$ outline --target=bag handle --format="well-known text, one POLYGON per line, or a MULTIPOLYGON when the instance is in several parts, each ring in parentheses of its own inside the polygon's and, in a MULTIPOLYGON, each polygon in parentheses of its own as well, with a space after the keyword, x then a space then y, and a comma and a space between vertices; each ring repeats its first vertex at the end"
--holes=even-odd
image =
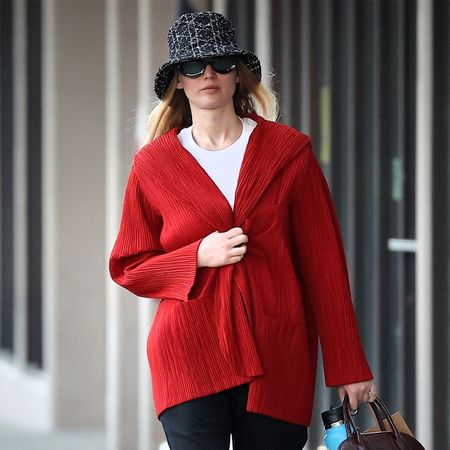
POLYGON ((355 434, 357 438, 358 444, 362 444, 361 439, 361 431, 359 427, 354 420, 353 415, 350 408, 348 396, 346 393, 343 402, 343 410, 344 422, 346 430, 347 436, 349 438, 355 434))
MULTIPOLYGON (((383 412, 394 434, 397 445, 400 450, 409 450, 410 448, 397 428, 393 420, 389 411, 383 402, 377 397, 374 402, 368 402, 374 412, 381 430, 385 430, 385 429, 381 415, 380 410, 383 412)), ((348 395, 346 394, 343 401, 344 422, 348 438, 355 434, 358 442, 362 447, 363 443, 361 437, 362 433, 360 429, 357 425, 352 414, 349 402, 348 395)))
POLYGON ((385 404, 377 397, 374 402, 369 403, 377 419, 380 429, 386 431, 383 420, 380 413, 380 409, 383 413, 388 422, 392 430, 396 436, 399 435, 399 432, 396 425, 393 420, 390 413, 387 408, 385 404))
POLYGON ((372 412, 379 426, 380 430, 385 431, 393 431, 392 429, 388 427, 383 419, 385 418, 385 415, 383 411, 377 402, 371 402, 370 404, 372 412))

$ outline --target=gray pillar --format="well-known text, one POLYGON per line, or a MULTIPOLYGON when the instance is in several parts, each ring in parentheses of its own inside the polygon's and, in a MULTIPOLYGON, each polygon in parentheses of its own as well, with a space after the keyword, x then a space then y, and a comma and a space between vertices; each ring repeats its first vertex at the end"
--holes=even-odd
POLYGON ((433 448, 433 427, 432 382, 433 378, 432 349, 432 290, 433 282, 432 259, 432 122, 432 84, 433 80, 432 37, 432 21, 433 5, 430 0, 419 0, 417 4, 417 69, 416 132, 416 213, 417 247, 416 273, 417 285, 416 310, 416 431, 419 440, 425 448, 433 448))
MULTIPOLYGON (((166 41, 167 29, 174 16, 176 5, 176 1, 170 4, 159 2, 149 2, 145 0, 138 0, 138 35, 137 50, 138 54, 137 73, 137 120, 135 124, 135 141, 137 146, 142 143, 145 136, 145 121, 153 102, 156 98, 153 92, 153 76, 159 67, 167 58, 167 45, 166 41)), ((150 374, 147 357, 147 338, 159 301, 142 298, 136 300, 137 309, 138 349, 137 361, 138 417, 138 450, 150 450, 159 449, 160 444, 166 440, 161 426, 155 415, 152 396, 150 374)))
MULTIPOLYGON (((122 202, 127 174, 125 168, 130 166, 132 153, 134 149, 132 119, 131 113, 135 106, 136 64, 136 37, 137 3, 132 1, 126 2, 111 0, 106 3, 106 84, 106 150, 104 163, 106 167, 106 236, 105 261, 107 261, 118 230, 122 202)), ((137 369, 136 303, 135 298, 113 283, 106 269, 107 302, 106 315, 107 341, 106 376, 106 419, 107 449, 115 450, 137 448, 137 391, 136 387, 137 369)))

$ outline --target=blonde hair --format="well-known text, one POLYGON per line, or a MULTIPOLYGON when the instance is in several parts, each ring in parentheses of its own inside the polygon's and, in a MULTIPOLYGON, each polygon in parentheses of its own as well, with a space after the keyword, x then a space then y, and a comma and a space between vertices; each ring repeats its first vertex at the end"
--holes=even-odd
MULTIPOLYGON (((144 144, 149 142, 173 128, 184 128, 192 125, 192 119, 189 102, 183 90, 176 88, 178 73, 175 71, 174 75, 162 100, 157 103, 149 115, 146 122, 146 133, 147 133, 144 144)), ((233 102, 235 111, 238 116, 243 117, 255 112, 268 120, 277 120, 279 112, 278 101, 275 93, 269 88, 260 83, 255 74, 249 70, 245 64, 239 59, 238 64, 239 81, 238 86, 233 97, 233 102)))

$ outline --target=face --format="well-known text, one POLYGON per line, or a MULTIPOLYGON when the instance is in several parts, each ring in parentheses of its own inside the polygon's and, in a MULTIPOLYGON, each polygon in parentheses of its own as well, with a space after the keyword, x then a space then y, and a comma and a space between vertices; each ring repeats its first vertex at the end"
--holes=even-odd
POLYGON ((223 74, 216 72, 209 63, 205 69, 204 73, 198 77, 194 78, 189 78, 178 72, 177 89, 183 89, 189 101, 191 108, 210 110, 223 110, 233 104, 233 97, 239 78, 236 70, 223 74))

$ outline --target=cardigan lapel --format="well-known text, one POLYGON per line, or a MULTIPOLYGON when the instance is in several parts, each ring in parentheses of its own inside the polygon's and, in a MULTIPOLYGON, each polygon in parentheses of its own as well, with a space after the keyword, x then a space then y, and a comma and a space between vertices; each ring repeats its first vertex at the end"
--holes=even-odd
POLYGON ((281 128, 273 126, 273 122, 268 121, 253 113, 250 117, 258 123, 255 132, 259 127, 259 132, 255 134, 254 139, 250 138, 241 169, 235 199, 235 224, 241 224, 250 213, 261 196, 277 174, 304 146, 310 140, 307 135, 288 127, 281 128))
POLYGON ((224 231, 232 227, 233 219, 233 212, 229 203, 217 186, 202 167, 188 151, 183 148, 177 137, 178 129, 172 129, 142 149, 135 157, 135 162, 145 173, 146 178, 151 181, 156 193, 162 189, 168 192, 188 206, 190 211, 219 231, 224 231))
POLYGON ((135 155, 135 163, 152 185, 156 193, 162 188, 183 201, 191 211, 219 231, 225 231, 234 226, 241 226, 271 181, 282 167, 293 158, 309 139, 307 135, 286 127, 281 132, 279 127, 272 127, 270 122, 255 114, 249 116, 258 123, 251 135, 244 155, 237 186, 234 211, 221 191, 194 157, 180 143, 177 136, 179 129, 174 128, 150 143, 135 155))

